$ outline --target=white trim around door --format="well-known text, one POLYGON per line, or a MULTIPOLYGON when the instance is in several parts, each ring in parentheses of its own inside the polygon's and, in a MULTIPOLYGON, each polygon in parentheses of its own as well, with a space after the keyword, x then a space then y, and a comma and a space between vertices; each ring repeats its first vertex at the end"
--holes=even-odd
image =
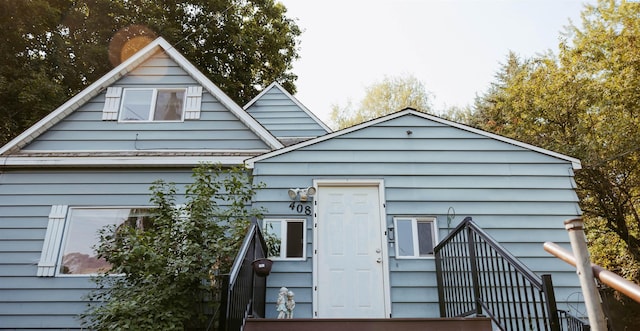
POLYGON ((384 191, 384 182, 380 179, 362 180, 340 179, 334 180, 322 179, 313 181, 317 191, 314 203, 313 234, 313 318, 389 318, 391 313, 390 287, 388 257, 387 231, 384 191))

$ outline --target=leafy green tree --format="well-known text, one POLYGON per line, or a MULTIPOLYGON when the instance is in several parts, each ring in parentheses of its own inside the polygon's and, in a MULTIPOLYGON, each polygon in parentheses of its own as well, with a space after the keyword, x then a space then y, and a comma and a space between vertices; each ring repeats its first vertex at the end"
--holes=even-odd
POLYGON ((385 77, 382 81, 371 84, 367 87, 365 96, 360 102, 358 107, 354 108, 353 104, 349 101, 346 106, 333 105, 330 116, 332 124, 336 129, 340 129, 348 127, 373 119, 395 112, 408 107, 421 111, 426 112, 431 109, 429 99, 430 95, 425 88, 423 83, 411 75, 397 77, 385 77))
POLYGON ((634 3, 599 1, 596 6, 586 5, 582 13, 582 27, 570 26, 561 42, 558 56, 550 53, 523 60, 511 53, 486 94, 476 100, 474 118, 471 122, 481 128, 576 157, 582 160, 583 169, 576 172, 579 196, 591 240, 591 249, 597 263, 607 266, 631 279, 640 281, 639 267, 640 263, 640 135, 638 129, 640 125, 640 100, 637 96, 640 89, 640 54, 640 6, 634 3), (612 243, 620 244, 614 249, 606 246, 612 243), (626 256, 624 261, 619 260, 619 256, 626 256))
POLYGON ((134 0, 4 0, 0 2, 0 27, 3 32, 0 42, 0 145, 4 144, 68 99, 105 74, 131 54, 157 36, 165 38, 237 103, 244 104, 270 83, 277 81, 290 92, 295 93, 294 81, 297 77, 291 71, 293 61, 298 58, 298 47, 301 31, 293 19, 287 17, 285 6, 272 0, 247 1, 241 0, 170 0, 164 1, 134 0))
POLYGON ((90 295, 92 303, 82 319, 90 330, 164 330, 202 328, 206 325, 205 314, 217 305, 217 295, 221 282, 220 275, 228 272, 248 227, 251 217, 260 217, 262 210, 247 208, 258 187, 254 187, 245 168, 226 169, 202 165, 194 169, 194 182, 186 187, 186 204, 178 205, 176 201, 177 190, 174 185, 159 181, 152 186, 153 215, 144 225, 126 224, 108 227, 100 231, 100 241, 96 248, 99 257, 105 258, 112 266, 110 272, 97 276, 94 280, 98 286, 90 295))

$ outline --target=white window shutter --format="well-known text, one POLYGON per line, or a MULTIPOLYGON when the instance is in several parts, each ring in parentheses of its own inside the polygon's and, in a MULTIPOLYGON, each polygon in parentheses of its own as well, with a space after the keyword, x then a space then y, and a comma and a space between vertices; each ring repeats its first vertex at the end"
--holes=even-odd
POLYGON ((53 205, 51 209, 40 260, 38 264, 37 275, 39 277, 50 277, 55 275, 56 265, 57 260, 61 243, 68 206, 66 205, 53 205))
POLYGON ((107 89, 103 111, 102 120, 117 120, 118 116, 118 112, 120 107, 120 102, 122 94, 123 88, 121 87, 108 87, 107 89))
POLYGON ((200 117, 202 97, 202 86, 192 86, 187 88, 186 98, 185 119, 199 119, 200 117))

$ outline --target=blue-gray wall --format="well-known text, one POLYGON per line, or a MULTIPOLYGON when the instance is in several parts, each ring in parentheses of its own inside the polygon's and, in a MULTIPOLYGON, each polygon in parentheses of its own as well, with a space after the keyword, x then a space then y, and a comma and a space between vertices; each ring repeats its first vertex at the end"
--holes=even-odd
MULTIPOLYGON (((568 238, 563 222, 580 214, 570 162, 413 115, 406 115, 256 162, 254 170, 255 180, 266 184, 267 188, 258 194, 256 203, 267 208, 274 217, 307 217, 307 260, 303 262, 275 261, 272 275, 268 279, 268 316, 275 316, 275 301, 278 289, 285 285, 296 293, 296 317, 312 317, 312 217, 294 213, 287 207, 291 201, 287 195, 287 188, 312 186, 314 179, 383 179, 385 188, 387 225, 391 226, 395 215, 420 215, 437 217, 440 240, 466 216, 472 216, 475 221, 537 273, 552 273, 557 297, 561 307, 581 301, 578 280, 572 267, 544 252, 542 243, 550 240, 568 247, 568 238), (447 218, 451 210, 455 210, 456 217, 448 225, 447 218)), ((392 317, 439 317, 434 259, 411 260, 394 258, 395 249, 389 243, 392 317)))
POLYGON ((275 136, 280 138, 303 137, 315 137, 327 134, 326 130, 277 87, 273 86, 249 107, 245 110, 251 115, 268 130, 275 136))
POLYGON ((37 269, 52 205, 59 204, 75 207, 88 206, 149 206, 149 188, 154 180, 163 179, 168 182, 175 182, 180 188, 191 181, 191 169, 136 169, 82 170, 60 169, 54 170, 35 169, 0 172, 0 329, 25 329, 48 328, 57 329, 78 328, 80 324, 76 316, 85 310, 87 303, 83 298, 94 285, 87 276, 36 277, 37 269))
MULTIPOLYGON (((152 168, 100 168, 98 164, 92 168, 53 168, 49 167, 15 168, 0 167, 0 329, 33 329, 42 328, 61 329, 76 328, 80 326, 76 316, 87 308, 83 297, 93 285, 86 276, 37 277, 37 271, 52 205, 67 205, 71 207, 90 206, 96 207, 149 205, 149 188, 155 179, 163 179, 168 182, 176 182, 179 187, 192 182, 191 168, 171 168, 158 164, 152 168)), ((206 90, 203 93, 200 119, 181 122, 147 123, 121 123, 101 120, 106 91, 92 99, 22 149, 26 151, 79 152, 81 156, 95 156, 95 152, 117 157, 117 151, 128 153, 147 150, 210 150, 234 153, 250 150, 247 155, 254 155, 256 150, 271 150, 268 146, 206 90)), ((123 87, 184 87, 200 85, 171 59, 161 51, 113 85, 123 87)))
MULTIPOLYGON (((104 91, 47 131, 29 145, 23 150, 79 150, 84 151, 145 150, 177 149, 190 150, 198 149, 221 150, 270 150, 267 145, 209 92, 203 89, 202 103, 200 119, 181 122, 172 122, 120 123, 116 121, 102 121, 102 113, 106 91, 104 91)), ((111 86, 138 88, 148 87, 159 88, 187 87, 201 85, 164 53, 159 53, 143 63, 138 67, 111 86)))

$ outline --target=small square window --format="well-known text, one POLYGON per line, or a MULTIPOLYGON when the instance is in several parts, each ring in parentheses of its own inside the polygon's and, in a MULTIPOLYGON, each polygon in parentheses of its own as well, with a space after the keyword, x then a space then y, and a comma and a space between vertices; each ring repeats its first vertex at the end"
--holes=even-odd
POLYGON ((269 258, 276 259, 295 259, 302 260, 307 256, 305 255, 306 249, 306 233, 305 220, 301 219, 265 219, 263 223, 263 227, 266 237, 272 236, 276 242, 271 248, 270 246, 269 258))
POLYGON ((185 104, 185 89, 125 89, 123 94, 120 115, 120 121, 182 121, 183 119, 185 104))
POLYGON ((416 258, 433 257, 433 249, 437 242, 436 231, 437 227, 435 218, 427 217, 399 217, 394 219, 396 235, 396 257, 401 258, 416 258))
POLYGON ((66 275, 88 275, 110 271, 111 265, 105 260, 98 257, 93 247, 99 242, 98 230, 108 225, 125 226, 133 226, 140 229, 148 228, 151 224, 152 209, 148 208, 71 208, 67 219, 65 236, 64 236, 59 268, 59 274, 66 275))

